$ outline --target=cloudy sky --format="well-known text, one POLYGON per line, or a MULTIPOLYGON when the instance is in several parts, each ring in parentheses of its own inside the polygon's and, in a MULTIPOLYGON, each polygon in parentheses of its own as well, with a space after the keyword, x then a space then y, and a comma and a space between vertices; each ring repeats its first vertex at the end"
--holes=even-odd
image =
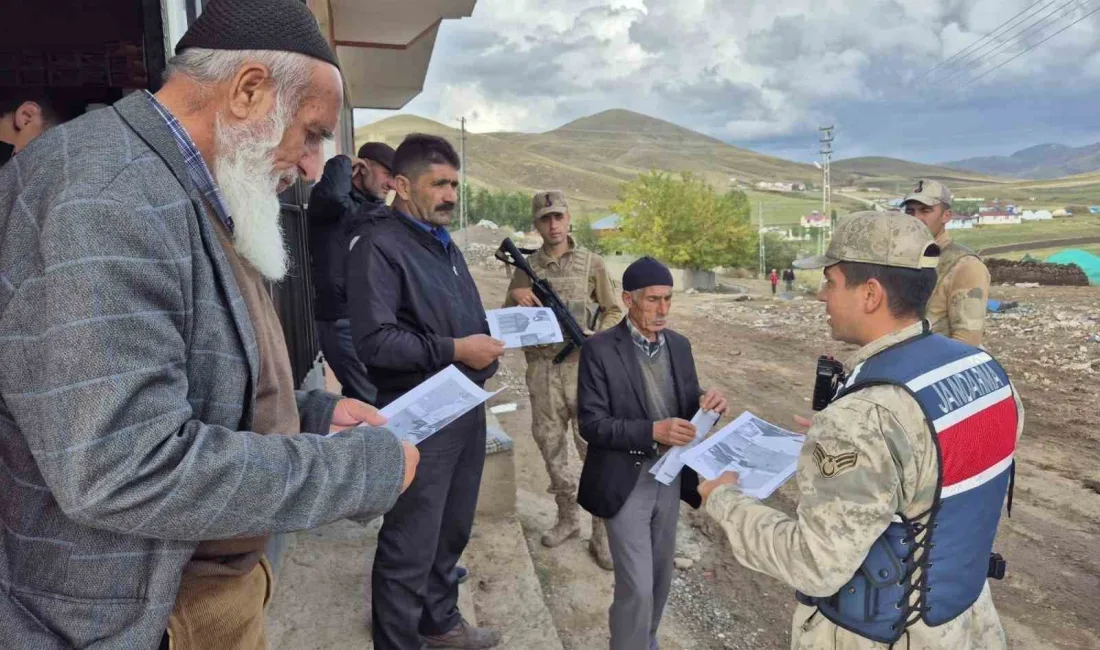
MULTIPOLYGON (((1100 141, 1100 13, 1100 0, 665 0, 478 0, 472 18, 443 21, 424 91, 403 110, 450 124, 464 114, 472 131, 544 131, 605 109, 625 108, 662 118, 741 146, 805 162, 816 157, 818 125, 835 123, 837 157, 885 154, 929 163, 979 155, 998 155, 1047 141, 1079 146, 1100 141), (971 50, 940 68, 932 69, 970 46, 971 50), (993 31, 997 40, 979 41, 993 31), (1023 51, 1051 36, 1033 51, 1023 51)), ((388 111, 356 111, 359 125, 394 114, 388 111)))

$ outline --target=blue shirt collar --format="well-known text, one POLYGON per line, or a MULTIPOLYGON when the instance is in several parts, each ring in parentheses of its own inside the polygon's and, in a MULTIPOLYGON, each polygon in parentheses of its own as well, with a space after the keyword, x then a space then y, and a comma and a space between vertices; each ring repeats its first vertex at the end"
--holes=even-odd
POLYGON ((408 221, 425 231, 431 234, 446 248, 448 248, 452 240, 450 235, 444 226, 433 226, 420 221, 402 211, 395 211, 408 221))
POLYGON ((146 90, 149 99, 168 127, 184 160, 189 177, 230 233, 234 233, 234 223, 223 196, 201 154, 187 132, 171 113, 150 93, 146 90))

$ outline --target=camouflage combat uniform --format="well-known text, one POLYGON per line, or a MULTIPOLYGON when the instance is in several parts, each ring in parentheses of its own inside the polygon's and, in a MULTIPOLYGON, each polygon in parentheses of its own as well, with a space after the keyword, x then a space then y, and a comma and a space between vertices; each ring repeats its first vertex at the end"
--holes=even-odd
MULTIPOLYGON (((916 401, 898 386, 873 386, 842 398, 815 415, 800 456, 796 480, 801 494, 796 519, 761 503, 729 485, 715 489, 706 502, 707 513, 726 530, 735 557, 745 566, 770 575, 809 595, 831 595, 849 580, 896 513, 914 517, 929 509, 934 499, 938 477, 937 452, 924 415, 916 401), (855 453, 855 464, 846 467, 835 459, 855 453)), ((1005 648, 1005 638, 987 586, 970 610, 945 625, 930 628, 921 621, 909 628, 908 647, 899 641, 899 648, 947 650, 987 650, 1005 648)), ((791 650, 863 650, 889 647, 838 627, 810 606, 798 604, 793 618, 791 650)), ((923 332, 920 323, 861 348, 846 364, 847 371, 878 352, 923 332)), ((1022 406, 1016 397, 1021 417, 1017 435, 1023 430, 1022 406)))
MULTIPOLYGON (((990 285, 990 276, 988 270, 975 253, 966 247, 952 241, 945 229, 936 239, 936 243, 941 249, 937 271, 938 279, 937 284, 927 306, 926 318, 930 322, 932 331, 977 347, 982 345, 986 307, 990 285)), ((927 206, 943 205, 949 210, 954 199, 950 190, 943 184, 934 180, 921 180, 913 191, 904 197, 903 204, 918 202, 927 206)))
POLYGON ((926 317, 932 326, 932 331, 975 346, 982 345, 986 307, 990 285, 990 274, 985 266, 974 252, 950 239, 946 231, 935 240, 941 248, 940 262, 937 268, 938 282, 928 304, 926 317))
MULTIPOLYGON (((924 413, 915 398, 901 386, 873 385, 843 396, 815 415, 800 454, 796 479, 801 498, 794 518, 743 494, 737 486, 719 486, 706 501, 705 510, 725 530, 736 559, 745 566, 775 577, 808 596, 825 598, 836 594, 861 568, 866 556, 897 514, 914 519, 932 507, 940 478, 938 450, 924 413)), ((839 226, 827 254, 798 267, 819 268, 845 259, 929 269, 935 262, 921 253, 933 242, 930 233, 914 218, 899 229, 896 214, 887 242, 870 240, 866 221, 847 231, 839 226)), ((986 583, 977 601, 959 616, 934 628, 918 620, 894 647, 916 650, 990 650, 1006 648, 1004 635, 986 583)), ((813 606, 799 604, 792 620, 791 649, 796 650, 869 650, 889 647, 836 625, 813 606)), ((849 377, 855 367, 888 348, 922 334, 924 324, 919 322, 863 346, 845 364, 849 377)), ((1023 406, 1013 388, 1018 413, 1017 440, 1023 429, 1023 406)))
MULTIPOLYGON (((527 387, 531 401, 531 435, 538 445, 550 477, 550 491, 558 505, 558 523, 541 538, 544 545, 554 547, 578 533, 581 527, 577 521, 576 488, 578 470, 569 464, 569 430, 572 422, 573 440, 582 462, 587 448, 576 422, 576 377, 581 355, 577 349, 558 365, 552 359, 563 348, 563 344, 539 345, 524 349, 527 359, 527 387)), ((538 276, 550 280, 550 284, 583 329, 599 331, 613 327, 624 317, 602 259, 569 238, 569 250, 556 260, 543 249, 527 257, 527 261, 538 276)), ((551 209, 547 202, 568 211, 560 192, 541 192, 533 198, 532 208, 534 216, 551 209)), ((505 307, 514 307, 516 302, 510 294, 514 289, 531 287, 530 280, 525 274, 516 273, 509 284, 505 307)), ((606 536, 603 527, 593 520, 593 545, 606 551, 606 536)))
MULTIPOLYGON (((559 519, 565 518, 566 530, 575 530, 577 515, 576 495, 579 469, 569 465, 569 432, 571 423, 574 443, 583 462, 587 446, 579 434, 576 403, 579 350, 575 351, 562 363, 553 365, 552 360, 565 345, 524 347, 527 364, 526 381, 529 391, 532 413, 532 433, 544 459, 550 479, 549 492, 555 496, 559 510, 559 519)), ((542 249, 528 257, 528 262, 538 276, 549 280, 555 292, 567 306, 582 328, 601 331, 618 324, 624 314, 616 298, 604 263, 598 255, 578 245, 570 238, 568 251, 555 260, 542 249)), ((516 272, 513 276, 504 307, 516 305, 511 294, 514 289, 531 287, 526 274, 516 272)), ((559 534, 547 536, 548 546, 557 546, 559 534)))

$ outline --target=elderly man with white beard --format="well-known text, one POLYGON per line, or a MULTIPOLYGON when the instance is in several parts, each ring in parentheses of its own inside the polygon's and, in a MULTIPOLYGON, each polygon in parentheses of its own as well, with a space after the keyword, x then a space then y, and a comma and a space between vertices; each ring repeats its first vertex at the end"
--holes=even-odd
POLYGON ((211 0, 176 48, 164 86, 156 95, 134 93, 114 105, 52 129, 0 170, 0 465, 0 637, 5 648, 95 648, 252 649, 265 647, 262 618, 273 583, 263 552, 269 534, 312 528, 341 518, 371 518, 386 512, 413 479, 419 454, 387 431, 373 407, 322 392, 295 392, 284 338, 264 282, 282 279, 288 266, 276 194, 300 177, 314 178, 320 169, 321 142, 335 131, 344 88, 338 63, 305 5, 294 0, 211 0))

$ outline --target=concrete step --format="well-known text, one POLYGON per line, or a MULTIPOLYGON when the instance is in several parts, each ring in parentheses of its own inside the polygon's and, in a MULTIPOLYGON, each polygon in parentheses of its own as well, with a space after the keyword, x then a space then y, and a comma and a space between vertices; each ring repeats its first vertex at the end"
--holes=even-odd
POLYGON ((549 610, 516 513, 516 492, 514 445, 493 414, 487 412, 487 455, 480 488, 477 516, 472 537, 464 557, 472 574, 467 584, 473 593, 473 599, 482 625, 498 628, 504 633, 504 642, 499 648, 515 650, 562 650, 562 645, 549 610))
MULTIPOLYGON (((370 599, 369 578, 381 519, 365 526, 344 520, 315 530, 296 533, 287 548, 277 580, 275 595, 267 613, 267 637, 270 650, 334 650, 344 648, 370 648, 370 599)), ((477 625, 476 607, 469 580, 459 587, 459 609, 470 623, 477 625)))
MULTIPOLYGON (((326 650, 371 648, 369 576, 382 519, 364 525, 344 520, 317 529, 288 536, 287 549, 283 552, 274 597, 267 614, 267 638, 270 650, 326 650)), ((563 650, 551 617, 520 526, 515 516, 516 491, 513 444, 493 415, 489 414, 489 441, 473 535, 461 562, 470 570, 469 578, 459 589, 459 609, 471 624, 496 627, 504 633, 502 648, 514 650, 563 650)))
POLYGON ((499 647, 506 650, 562 650, 563 646, 544 598, 543 592, 520 525, 515 517, 478 522, 464 558, 472 573, 468 581, 481 625, 500 629, 504 634, 504 643, 499 647))

